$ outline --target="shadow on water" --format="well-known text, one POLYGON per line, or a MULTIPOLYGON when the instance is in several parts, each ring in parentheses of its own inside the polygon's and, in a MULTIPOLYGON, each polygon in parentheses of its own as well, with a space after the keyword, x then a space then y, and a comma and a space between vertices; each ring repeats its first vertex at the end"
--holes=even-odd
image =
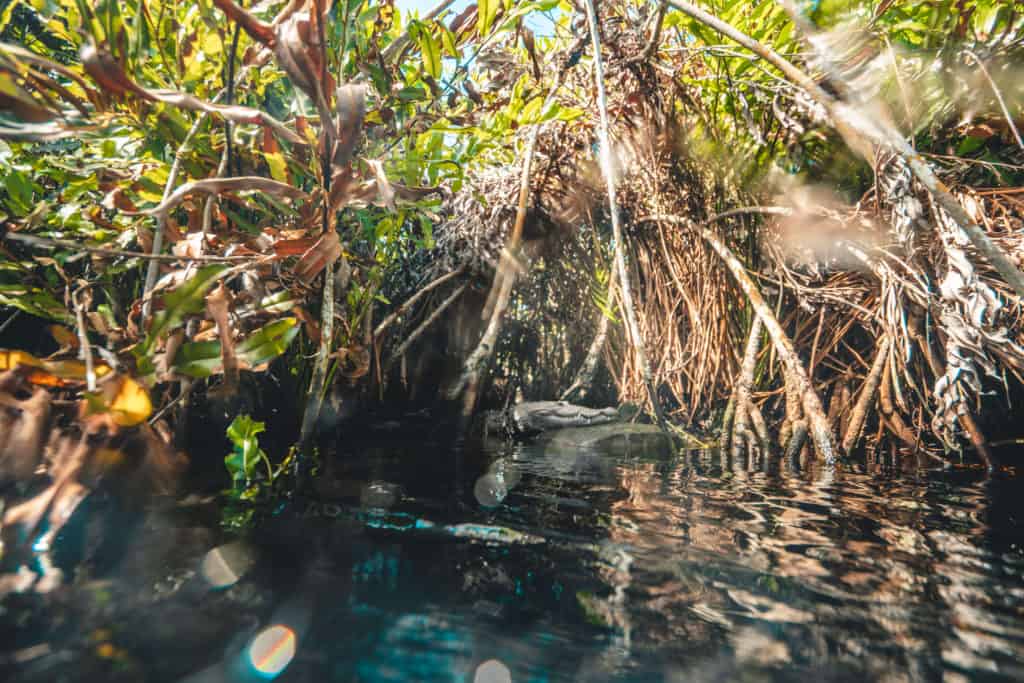
POLYGON ((758 681, 815 677, 821 680, 1007 680, 1024 678, 1024 485, 1017 479, 984 479, 974 474, 824 473, 793 470, 785 464, 738 462, 707 451, 670 457, 528 445, 460 449, 459 453, 407 433, 336 454, 326 465, 316 499, 296 500, 269 512, 253 532, 238 538, 221 530, 218 502, 190 499, 150 512, 130 530, 115 510, 95 515, 67 533, 82 536, 74 560, 54 558, 55 571, 67 564, 65 585, 46 593, 9 593, 0 604, 0 679, 16 681, 476 681, 758 681), (92 541, 119 535, 129 538, 111 563, 92 541))

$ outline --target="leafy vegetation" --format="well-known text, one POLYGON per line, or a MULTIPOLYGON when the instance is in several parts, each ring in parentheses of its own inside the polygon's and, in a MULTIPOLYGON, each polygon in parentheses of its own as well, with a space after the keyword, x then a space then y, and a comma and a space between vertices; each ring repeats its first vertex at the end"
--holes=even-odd
MULTIPOLYGON (((493 280, 488 324, 464 351, 465 370, 454 386, 470 411, 484 393, 584 396, 598 383, 605 395, 665 407, 673 419, 721 427, 732 444, 800 451, 808 423, 818 450, 855 449, 871 409, 880 428, 908 449, 955 447, 965 435, 985 460, 991 459, 976 406, 998 386, 1006 398, 1018 391, 1024 361, 1015 275, 1024 259, 1019 200, 1024 158, 1019 131, 1024 13, 998 0, 932 2, 839 0, 793 8, 788 2, 719 0, 702 5, 609 1, 597 9, 610 122, 609 164, 598 163, 598 99, 584 7, 564 0, 485 0, 455 12, 445 3, 422 17, 387 2, 313 0, 259 4, 11 0, 0 9, 0 201, 4 229, 0 265, 0 307, 58 323, 81 341, 62 353, 146 387, 158 416, 182 418, 197 387, 222 396, 237 393, 242 375, 277 368, 304 406, 303 443, 314 433, 332 385, 358 386, 379 397, 398 372, 394 363, 429 346, 422 335, 493 280), (635 278, 638 332, 625 333, 620 322, 635 278), (611 173, 622 204, 608 209, 604 188, 611 173), (630 265, 625 283, 611 265, 622 249, 630 265), (607 226, 622 214, 626 237, 615 241, 607 226), (768 435, 764 413, 782 424, 778 438, 768 435), (832 229, 835 245, 810 238, 832 229), (761 348, 761 318, 772 343, 761 348), (762 213, 784 218, 758 224, 762 213)), ((227 432, 236 449, 226 462, 234 481, 243 488, 269 460, 255 440, 263 425, 240 412, 227 432)), ((95 392, 81 377, 62 390, 95 392)))

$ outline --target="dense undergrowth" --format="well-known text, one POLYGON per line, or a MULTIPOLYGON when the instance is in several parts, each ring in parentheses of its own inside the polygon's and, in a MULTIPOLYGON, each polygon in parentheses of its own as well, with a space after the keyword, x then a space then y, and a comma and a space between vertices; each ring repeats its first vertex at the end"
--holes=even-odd
POLYGON ((54 0, 0 2, 0 211, 0 311, 19 326, 52 324, 53 343, 5 336, 12 351, 0 355, 6 440, 2 445, 11 476, 30 474, 45 452, 55 482, 80 481, 88 463, 138 435, 166 460, 146 480, 159 481, 175 469, 168 445, 198 399, 220 411, 237 450, 228 463, 240 487, 277 475, 256 442, 260 405, 244 396, 255 374, 272 379, 271 400, 294 407, 294 441, 306 443, 358 401, 455 402, 466 412, 514 397, 641 402, 653 417, 721 433, 721 446, 835 458, 867 446, 947 461, 966 444, 984 464, 1000 464, 999 443, 1013 443, 1021 394, 1024 231, 1022 224, 1024 13, 1006 2, 708 2, 602 2, 589 24, 587 3, 488 1, 416 17, 387 2, 308 0, 266 3, 54 0))

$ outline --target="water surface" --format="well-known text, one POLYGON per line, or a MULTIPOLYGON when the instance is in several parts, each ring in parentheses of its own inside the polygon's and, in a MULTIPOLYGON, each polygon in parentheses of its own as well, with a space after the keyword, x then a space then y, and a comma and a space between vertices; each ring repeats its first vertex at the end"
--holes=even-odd
MULTIPOLYGON (((0 613, 7 680, 298 681, 553 681, 982 680, 1024 680, 1024 487, 1018 479, 946 472, 901 473, 881 466, 855 466, 832 472, 771 461, 737 461, 710 452, 610 455, 523 445, 457 451, 414 438, 335 455, 314 497, 296 499, 266 513, 253 532, 239 536, 218 527, 218 506, 193 501, 152 512, 123 533, 130 541, 107 567, 81 548, 75 558, 84 568, 68 574, 69 585, 42 595, 8 595, 0 613)), ((100 539, 125 516, 109 515, 84 537, 100 539)))

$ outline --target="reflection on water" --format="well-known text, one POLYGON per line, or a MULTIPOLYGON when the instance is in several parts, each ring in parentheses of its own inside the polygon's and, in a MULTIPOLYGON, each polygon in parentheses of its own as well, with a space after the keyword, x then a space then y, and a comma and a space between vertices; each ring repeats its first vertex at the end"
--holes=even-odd
MULTIPOLYGON (((338 491, 352 491, 329 500, 296 502, 271 515, 247 541, 206 536, 203 547, 168 545, 170 561, 123 560, 107 577, 113 593, 97 607, 95 579, 70 586, 61 599, 75 608, 57 613, 50 603, 23 612, 10 595, 0 607, 1 636, 17 633, 2 650, 11 680, 51 680, 57 670, 68 680, 235 680, 320 681, 683 681, 818 678, 822 680, 1024 680, 1024 484, 1014 479, 984 480, 977 474, 915 474, 798 471, 784 464, 739 462, 705 451, 666 459, 524 445, 459 455, 408 444, 341 459, 338 491), (121 654, 121 666, 103 664, 100 652, 121 654)), ((182 534, 181 518, 164 515, 162 535, 182 534)))

